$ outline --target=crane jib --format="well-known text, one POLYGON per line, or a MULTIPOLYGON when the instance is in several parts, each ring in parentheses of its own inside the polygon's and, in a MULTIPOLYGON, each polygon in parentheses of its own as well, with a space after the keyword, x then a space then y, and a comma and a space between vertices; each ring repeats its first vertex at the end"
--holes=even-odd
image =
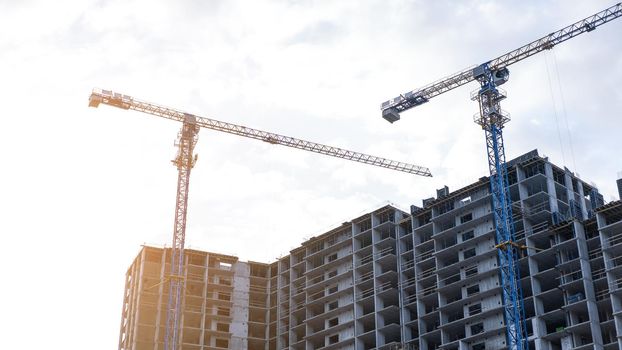
POLYGON ((139 100, 127 95, 118 93, 108 90, 94 89, 89 98, 89 106, 98 107, 100 103, 124 109, 130 109, 172 120, 209 129, 263 141, 272 144, 277 144, 361 163, 426 177, 432 176, 428 168, 374 156, 308 141, 268 132, 204 117, 200 117, 171 108, 139 100))
POLYGON ((622 16, 622 2, 606 9, 538 39, 480 65, 466 69, 418 89, 402 94, 381 104, 384 118, 391 122, 399 120, 399 113, 420 105, 432 98, 477 79, 472 70, 485 64, 492 70, 500 70, 545 50, 549 50, 561 43, 584 33, 593 31, 600 26, 622 16))

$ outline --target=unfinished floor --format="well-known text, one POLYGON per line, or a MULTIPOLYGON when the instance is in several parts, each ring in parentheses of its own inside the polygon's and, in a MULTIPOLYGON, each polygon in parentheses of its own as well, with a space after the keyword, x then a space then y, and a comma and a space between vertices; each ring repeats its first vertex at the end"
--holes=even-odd
MULTIPOLYGON (((278 260, 269 264, 239 261, 237 257, 192 250, 186 250, 184 270, 186 283, 183 306, 181 350, 228 349, 274 350, 399 349, 505 349, 505 330, 490 201, 488 178, 484 178, 452 193, 445 187, 408 213, 387 205, 353 219, 340 226, 306 241, 278 260)), ((593 349, 604 350, 622 349, 622 201, 605 204, 595 187, 582 181, 567 169, 558 167, 532 151, 508 163, 511 196, 514 203, 514 226, 520 243, 529 247, 519 260, 530 347, 539 350, 593 349)), ((119 350, 162 350, 168 291, 165 281, 170 250, 144 246, 127 272, 119 350)))
MULTIPOLYGON (((185 283, 181 324, 181 348, 189 350, 210 349, 266 349, 267 317, 268 265, 250 262, 239 262, 237 257, 186 249, 184 267, 185 283)), ((168 284, 164 282, 169 271, 170 257, 170 249, 166 249, 144 246, 127 272, 119 347, 124 350, 143 350, 164 349, 164 342, 168 293, 168 284)))

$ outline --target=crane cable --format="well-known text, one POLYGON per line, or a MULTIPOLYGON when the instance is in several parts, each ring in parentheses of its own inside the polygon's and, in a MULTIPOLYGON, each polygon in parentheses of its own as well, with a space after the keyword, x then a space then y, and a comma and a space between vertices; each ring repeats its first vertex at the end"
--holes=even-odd
POLYGON ((544 55, 550 94, 553 105, 554 115, 558 138, 563 164, 567 166, 562 137, 562 132, 560 126, 558 111, 558 104, 555 96, 555 92, 553 86, 554 83, 551 76, 556 75, 557 90, 559 94, 559 105, 561 112, 561 117, 563 118, 566 131, 566 135, 568 140, 568 146, 574 172, 577 171, 576 161, 570 128, 569 127, 568 118, 565 99, 560 77, 559 69, 556 56, 555 50, 551 50, 553 58, 552 60, 554 68, 554 72, 549 69, 550 63, 548 59, 548 53, 544 55))
POLYGON ((563 90, 560 78, 560 76, 555 50, 552 50, 554 64, 557 77, 558 88, 560 93, 562 113, 564 118, 567 133, 571 156, 573 164, 573 171, 577 171, 576 161, 575 159, 573 142, 572 141, 571 132, 569 127, 565 99, 563 90))
POLYGON ((565 158, 565 154, 559 124, 557 109, 557 104, 553 88, 551 77, 551 73, 549 69, 548 53, 545 53, 544 57, 545 61, 545 65, 546 69, 550 95, 553 105, 553 111, 559 144, 563 165, 567 165, 565 158))

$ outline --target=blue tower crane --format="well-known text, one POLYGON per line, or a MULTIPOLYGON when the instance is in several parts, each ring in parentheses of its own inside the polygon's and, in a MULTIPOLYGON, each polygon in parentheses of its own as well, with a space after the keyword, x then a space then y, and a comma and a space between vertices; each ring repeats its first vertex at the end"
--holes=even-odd
POLYGON ((490 188, 495 228, 502 289, 504 314, 506 329, 507 345, 510 350, 523 350, 529 348, 526 325, 518 259, 521 247, 515 241, 511 201, 509 194, 504 144, 502 131, 504 126, 510 119, 509 114, 500 108, 500 101, 508 95, 499 87, 509 79, 508 66, 545 50, 551 50, 554 46, 622 16, 622 2, 602 11, 482 64, 465 69, 456 74, 418 89, 404 93, 393 99, 382 103, 381 108, 383 118, 392 123, 400 119, 400 113, 427 102, 434 97, 475 80, 480 83, 480 88, 471 98, 479 103, 479 113, 475 115, 474 122, 482 127, 485 133, 490 179, 490 188))

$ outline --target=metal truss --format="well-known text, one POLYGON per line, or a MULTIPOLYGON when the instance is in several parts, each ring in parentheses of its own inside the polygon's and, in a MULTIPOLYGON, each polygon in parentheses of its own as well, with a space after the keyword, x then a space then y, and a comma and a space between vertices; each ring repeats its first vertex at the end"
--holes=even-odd
POLYGON ((95 106, 101 103, 125 109, 130 109, 181 122, 185 121, 188 117, 194 118, 197 126, 236 135, 259 140, 272 144, 276 144, 357 162, 412 174, 428 177, 432 176, 428 168, 344 149, 282 135, 208 118, 195 116, 181 111, 136 99, 132 97, 107 90, 94 89, 90 97, 90 105, 95 106))
POLYGON ((475 121, 485 131, 488 161, 490 176, 490 189, 491 193, 496 245, 498 252, 505 324, 509 350, 529 350, 524 312, 524 304, 522 290, 520 283, 520 274, 518 260, 520 252, 516 249, 519 245, 515 242, 512 207, 509 190, 503 136, 502 131, 504 124, 510 120, 509 115, 500 109, 500 101, 506 96, 496 88, 492 72, 488 70, 480 80, 481 88, 474 99, 479 102, 480 112, 475 121))
POLYGON ((173 239, 171 253, 171 271, 169 276, 169 295, 167 308, 167 312, 165 340, 165 350, 171 350, 179 348, 180 343, 179 334, 179 324, 182 312, 181 306, 182 302, 182 295, 185 285, 185 281, 183 269, 184 255, 186 221, 187 215, 190 174, 196 159, 193 155, 193 150, 197 141, 199 128, 192 117, 187 117, 184 121, 177 140, 178 152, 176 158, 172 161, 178 170, 178 179, 176 201, 174 229, 173 239))
POLYGON ((427 102, 432 98, 477 79, 475 71, 478 67, 486 65, 492 70, 499 70, 547 49, 551 49, 556 45, 586 32, 590 32, 597 27, 622 16, 622 3, 619 3, 604 10, 561 29, 480 65, 473 66, 416 90, 407 92, 381 104, 381 111, 393 111, 399 113, 427 102))

